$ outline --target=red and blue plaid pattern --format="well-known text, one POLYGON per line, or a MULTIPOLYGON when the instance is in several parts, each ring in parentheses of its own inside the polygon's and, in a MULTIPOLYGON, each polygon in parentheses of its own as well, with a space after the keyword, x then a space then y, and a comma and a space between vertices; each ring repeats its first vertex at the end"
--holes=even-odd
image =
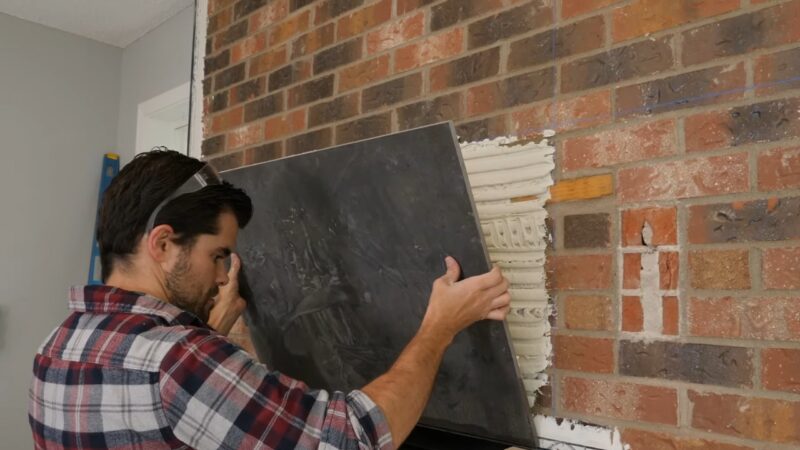
POLYGON ((36 449, 174 449, 179 448, 220 449, 392 449, 393 444, 385 417, 368 396, 358 390, 348 393, 311 390, 303 383, 269 370, 227 339, 210 329, 192 314, 152 297, 106 286, 72 287, 70 294, 71 315, 49 335, 35 357, 29 407, 29 417, 36 449))

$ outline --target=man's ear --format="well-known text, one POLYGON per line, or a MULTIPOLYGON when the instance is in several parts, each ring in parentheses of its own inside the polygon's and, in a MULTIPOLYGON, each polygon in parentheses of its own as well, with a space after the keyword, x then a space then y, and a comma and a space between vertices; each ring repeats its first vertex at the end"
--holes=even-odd
POLYGON ((170 252, 175 244, 172 241, 175 235, 173 228, 169 225, 165 224, 161 224, 153 228, 150 233, 146 236, 145 246, 148 253, 154 261, 161 263, 166 262, 170 256, 170 252))

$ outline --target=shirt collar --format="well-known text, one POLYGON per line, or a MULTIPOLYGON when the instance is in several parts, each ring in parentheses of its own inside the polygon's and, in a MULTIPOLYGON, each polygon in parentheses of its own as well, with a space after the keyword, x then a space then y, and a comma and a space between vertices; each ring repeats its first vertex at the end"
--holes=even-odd
POLYGON ((163 318, 171 325, 182 325, 209 328, 205 323, 192 313, 179 308, 167 302, 146 294, 125 290, 111 286, 103 285, 71 286, 69 293, 69 309, 73 311, 109 314, 114 313, 127 313, 153 315, 163 318))

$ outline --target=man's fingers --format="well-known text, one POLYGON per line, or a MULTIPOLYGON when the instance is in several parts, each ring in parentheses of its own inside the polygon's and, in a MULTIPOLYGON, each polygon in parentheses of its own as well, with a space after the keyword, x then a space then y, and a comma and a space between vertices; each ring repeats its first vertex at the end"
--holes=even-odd
POLYGON ((489 312, 486 319, 492 320, 496 320, 500 321, 505 320, 509 311, 510 311, 510 306, 506 306, 504 307, 495 309, 489 312))
POLYGON ((460 275, 460 266, 453 257, 447 256, 445 259, 446 268, 446 272, 441 278, 447 285, 451 285, 456 282, 457 282, 460 275))
POLYGON ((237 253, 231 253, 230 257, 231 259, 231 263, 228 274, 228 275, 232 282, 237 280, 238 273, 241 267, 241 261, 237 253))
POLYGON ((504 293, 508 291, 509 286, 509 282, 503 277, 500 283, 489 288, 483 292, 484 298, 493 299, 500 296, 504 293))
POLYGON ((492 310, 508 306, 510 303, 511 298, 510 293, 506 292, 499 296, 494 298, 491 302, 490 306, 490 310, 492 310))
POLYGON ((490 271, 484 274, 476 276, 474 278, 479 288, 486 290, 499 284, 503 282, 504 279, 500 270, 499 266, 494 266, 490 271))

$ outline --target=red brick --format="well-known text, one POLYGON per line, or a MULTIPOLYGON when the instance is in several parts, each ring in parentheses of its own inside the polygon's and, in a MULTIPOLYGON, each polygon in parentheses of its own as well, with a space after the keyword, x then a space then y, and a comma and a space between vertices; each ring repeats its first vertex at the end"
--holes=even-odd
POLYGON ((242 124, 243 118, 243 107, 240 106, 212 117, 210 129, 210 134, 212 135, 229 130, 237 126, 242 124))
POLYGON ((381 0, 376 3, 358 10, 350 14, 339 19, 337 26, 337 41, 344 40, 362 33, 383 23, 388 21, 391 17, 392 13, 392 0, 381 0))
POLYGON ((254 54, 261 52, 266 48, 267 36, 265 32, 254 35, 248 37, 243 40, 238 42, 231 47, 231 62, 234 64, 254 54))
POLYGON ((787 148, 773 149, 759 154, 758 159, 758 186, 759 190, 766 191, 795 188, 800 187, 800 147, 787 148))
POLYGON ((749 250, 698 250, 689 252, 690 279, 692 287, 698 289, 747 289, 751 287, 749 267, 749 250))
POLYGON ((208 12, 209 16, 217 12, 234 4, 236 0, 209 0, 208 5, 208 12))
MULTIPOLYGON (((362 112, 366 112, 412 99, 420 95, 422 91, 422 77, 420 73, 416 73, 381 83, 370 87, 364 90, 362 96, 362 112)), ((457 108, 460 104, 460 96, 457 104, 451 105, 457 108)))
POLYGON ((800 428, 797 423, 800 416, 800 402, 769 399, 727 394, 705 393, 689 390, 688 393, 691 410, 691 427, 700 430, 756 440, 785 443, 800 443, 800 428))
POLYGON ((686 145, 687 151, 694 151, 705 150, 763 142, 776 141, 789 138, 800 137, 800 98, 774 100, 736 107, 721 111, 715 111, 693 115, 685 119, 686 145))
POLYGON ((789 1, 771 8, 761 9, 748 14, 742 14, 692 29, 683 33, 683 63, 687 66, 720 58, 749 53, 756 50, 800 41, 800 30, 797 26, 797 19, 800 15, 800 1, 789 1))
POLYGON ((265 131, 264 140, 274 140, 289 135, 295 134, 305 129, 306 125, 306 109, 298 109, 281 116, 272 117, 266 120, 264 129, 265 131))
POLYGON ((278 68, 284 65, 287 60, 287 54, 286 47, 284 46, 271 50, 263 54, 257 56, 250 60, 249 65, 250 65, 249 74, 251 78, 278 68))
POLYGON ((469 122, 464 122, 456 124, 456 133, 460 142, 474 142, 508 135, 509 133, 506 125, 508 117, 504 114, 476 120, 469 122))
POLYGON ((214 167, 218 171, 223 171, 231 169, 242 166, 244 161, 244 152, 240 151, 239 152, 227 153, 221 156, 209 159, 207 159, 208 163, 214 167))
POLYGON ((252 147, 245 150, 244 163, 245 165, 249 165, 269 161, 283 157, 283 143, 279 141, 277 142, 271 142, 252 147))
POLYGON ((288 18, 282 22, 277 24, 270 28, 269 37, 269 45, 273 47, 282 43, 292 37, 305 31, 309 28, 310 10, 306 10, 301 13, 288 18))
POLYGON ((613 21, 612 36, 615 43, 620 41, 671 28, 693 21, 726 13, 738 9, 740 5, 740 0, 710 0, 701 2, 693 0, 635 0, 634 2, 613 11, 613 21))
POLYGON ((678 335, 679 331, 679 305, 678 298, 673 296, 664 296, 662 299, 662 333, 665 335, 678 335))
POLYGON ((337 145, 349 142, 353 142, 391 133, 392 125, 392 112, 388 111, 383 113, 365 117, 363 116, 355 120, 336 126, 336 143, 337 145))
POLYGON ((230 97, 229 101, 231 106, 251 100, 261 97, 265 94, 266 85, 266 81, 265 77, 260 77, 256 78, 252 78, 245 82, 232 87, 230 91, 230 97))
POLYGON ((223 31, 216 34, 213 38, 213 47, 215 51, 219 50, 247 36, 248 32, 248 24, 246 19, 232 25, 223 31))
POLYGON ((437 0, 397 0, 397 6, 396 15, 399 16, 432 3, 437 0))
POLYGON ((708 337, 756 339, 771 340, 800 341, 800 298, 790 298, 772 297, 737 299, 725 297, 712 299, 692 298, 689 304, 688 315, 690 335, 708 337))
POLYGON ((313 59, 313 73, 317 75, 355 62, 361 60, 363 51, 363 37, 358 37, 342 43, 335 46, 316 53, 313 59))
POLYGON ((526 2, 518 7, 503 10, 492 16, 486 17, 467 25, 468 33, 467 41, 469 49, 474 49, 503 42, 518 35, 552 24, 554 17, 551 0, 535 0, 526 2))
POLYGON ((544 130, 551 129, 557 132, 561 132, 596 126, 610 122, 611 118, 611 96, 610 91, 601 91, 565 100, 551 101, 538 104, 525 109, 512 113, 512 123, 517 136, 522 137, 541 134, 544 130))
POLYGON ((293 87, 288 90, 288 108, 291 109, 295 107, 333 96, 334 90, 334 75, 332 74, 320 78, 316 78, 293 87))
POLYGON ((680 74, 632 85, 617 87, 615 91, 616 99, 616 113, 618 117, 646 116, 705 105, 726 102, 742 98, 746 88, 746 75, 743 63, 732 63, 727 65, 708 68, 680 74))
POLYGON ((595 416, 673 425, 677 425, 677 392, 673 388, 649 386, 624 382, 601 380, 593 380, 571 377, 564 377, 561 384, 562 388, 561 405, 568 411, 595 416))
POLYGON ((800 216, 796 213, 800 207, 800 197, 769 197, 769 198, 747 201, 735 201, 728 203, 694 205, 689 208, 689 227, 688 232, 689 242, 694 244, 747 242, 756 241, 776 241, 800 239, 800 216))
POLYGON ((209 17, 207 32, 208 36, 212 35, 218 31, 227 28, 232 22, 232 15, 233 11, 232 8, 227 8, 214 15, 209 17))
POLYGON ((736 302, 733 298, 727 297, 718 299, 699 299, 695 298, 691 299, 688 311, 690 334, 694 336, 723 337, 740 337, 742 334, 741 328, 740 315, 736 310, 736 302))
POLYGON ((261 122, 256 122, 238 128, 231 131, 227 134, 227 150, 237 149, 244 146, 250 146, 262 141, 264 133, 264 124, 261 122))
POLYGON ((800 87, 800 48, 793 48, 793 49, 762 56, 756 59, 754 73, 754 82, 757 89, 757 95, 763 95, 793 89, 800 87))
POLYGON ((641 285, 641 253, 625 253, 623 256, 623 289, 639 289, 641 285))
POLYGON ((324 128, 291 137, 285 141, 285 152, 286 156, 295 155, 320 149, 331 146, 333 142, 333 133, 331 128, 324 128))
POLYGON ((762 256, 763 260, 762 265, 762 277, 764 287, 768 289, 800 289, 800 247, 792 248, 777 248, 765 249, 762 256))
POLYGON ((762 369, 761 376, 762 384, 766 389, 796 393, 800 393, 800 349, 766 348, 762 350, 762 369))
POLYGON ((433 62, 447 59, 455 56, 459 54, 463 51, 464 43, 463 35, 465 31, 461 28, 455 28, 455 29, 439 34, 428 37, 420 41, 398 49, 395 52, 395 72, 401 72, 425 65, 433 62))
POLYGON ((614 368, 613 340, 561 335, 555 335, 553 339, 554 366, 558 369, 600 373, 612 373, 614 368))
POLYGON ((370 84, 377 81, 385 80, 389 74, 389 65, 390 55, 386 54, 373 59, 357 63, 342 69, 339 74, 339 79, 338 92, 343 92, 352 89, 370 84))
POLYGON ((274 92, 283 88, 306 80, 311 77, 312 69, 311 61, 307 60, 295 61, 281 68, 270 73, 268 87, 270 92, 274 92))
POLYGON ((641 332, 643 329, 643 310, 640 297, 636 296, 622 296, 622 330, 630 332, 641 332))
POLYGON ((609 166, 676 154, 678 150, 676 143, 675 123, 672 119, 645 124, 599 132, 583 137, 564 139, 563 144, 563 170, 568 171, 609 166))
POLYGON ((590 214, 569 214, 564 216, 563 221, 563 242, 564 248, 570 249, 577 248, 608 248, 610 245, 610 217, 608 213, 594 213, 590 214))
POLYGON ((649 245, 656 246, 677 244, 677 209, 673 207, 671 208, 649 208, 624 210, 622 213, 622 246, 643 246, 642 230, 646 222, 652 230, 652 237, 649 245))
POLYGON ((602 48, 605 42, 605 23, 603 15, 597 15, 553 29, 549 29, 515 41, 511 43, 506 67, 509 72, 519 69, 553 62, 559 59, 602 48))
POLYGON ((273 25, 284 19, 288 14, 288 0, 272 0, 265 6, 252 13, 249 19, 249 29, 251 33, 273 25))
POLYGON ((500 0, 447 0, 434 5, 431 9, 432 14, 430 22, 430 27, 432 31, 437 31, 443 29, 460 22, 465 22, 472 18, 502 7, 510 2, 500 0))
POLYGON ((384 51, 398 46, 408 41, 420 36, 424 33, 424 22, 425 16, 424 12, 420 12, 389 24, 375 31, 371 32, 367 35, 367 53, 372 54, 384 51))
MULTIPOLYGON (((577 92, 608 85, 618 85, 625 81, 654 74, 668 70, 675 65, 673 53, 671 36, 667 36, 657 39, 649 39, 635 42, 631 44, 616 48, 562 64, 561 69, 561 93, 577 92), (637 55, 633 59, 630 55, 637 55)), ((641 96, 629 94, 620 98, 624 100, 636 99, 643 103, 641 96)), ((618 107, 618 111, 625 111, 625 108, 618 107)), ((648 95, 645 100, 653 101, 648 95)), ((654 87, 658 83, 652 82, 654 87)), ((634 106, 640 106, 639 102, 634 106)))
POLYGON ((728 114, 718 111, 713 112, 701 113, 690 116, 685 119, 685 146, 687 151, 701 151, 725 147, 729 145, 731 141, 731 131, 728 126, 728 114))
POLYGON ((225 147, 225 134, 205 139, 204 139, 201 145, 201 151, 203 156, 206 157, 213 155, 218 154, 224 151, 225 147))
POLYGON ((629 428, 622 431, 621 440, 624 444, 628 444, 631 450, 752 450, 754 447, 729 444, 722 443, 700 438, 670 435, 671 434, 632 429, 629 428))
POLYGON ((676 290, 678 287, 679 265, 679 254, 676 252, 659 252, 660 289, 665 290, 676 290))
POLYGON ((481 115, 527 103, 531 103, 554 96, 555 68, 546 68, 540 70, 510 77, 471 88, 467 92, 467 115, 472 116, 481 115))
POLYGON ((607 289, 611 287, 612 271, 612 255, 553 255, 548 258, 548 282, 551 288, 556 290, 585 289, 607 289))
POLYGON ((299 37, 292 42, 292 59, 311 54, 334 43, 335 39, 334 33, 335 27, 335 23, 330 23, 315 29, 299 37))
MULTIPOLYGON (((493 76, 499 74, 500 51, 500 47, 498 46, 477 53, 473 53, 451 61, 435 66, 430 69, 430 91, 437 91, 452 87, 455 87, 476 82, 493 76)), ((552 68, 547 72, 552 74, 552 68)))
POLYGON ((567 296, 564 300, 564 315, 566 328, 573 329, 608 331, 612 330, 612 322, 611 301, 608 297, 600 296, 567 296))
POLYGON ((629 202, 672 199, 745 192, 749 189, 749 166, 747 153, 739 153, 731 155, 692 159, 653 164, 620 170, 618 175, 619 197, 622 202, 629 202))
POLYGON ((623 0, 562 0, 561 13, 562 18, 567 19, 582 14, 588 13, 622 1, 623 0))
POLYGON ((315 25, 319 25, 329 20, 340 16, 345 13, 356 9, 364 5, 365 0, 321 0, 316 2, 315 11, 315 16, 314 21, 315 25))

